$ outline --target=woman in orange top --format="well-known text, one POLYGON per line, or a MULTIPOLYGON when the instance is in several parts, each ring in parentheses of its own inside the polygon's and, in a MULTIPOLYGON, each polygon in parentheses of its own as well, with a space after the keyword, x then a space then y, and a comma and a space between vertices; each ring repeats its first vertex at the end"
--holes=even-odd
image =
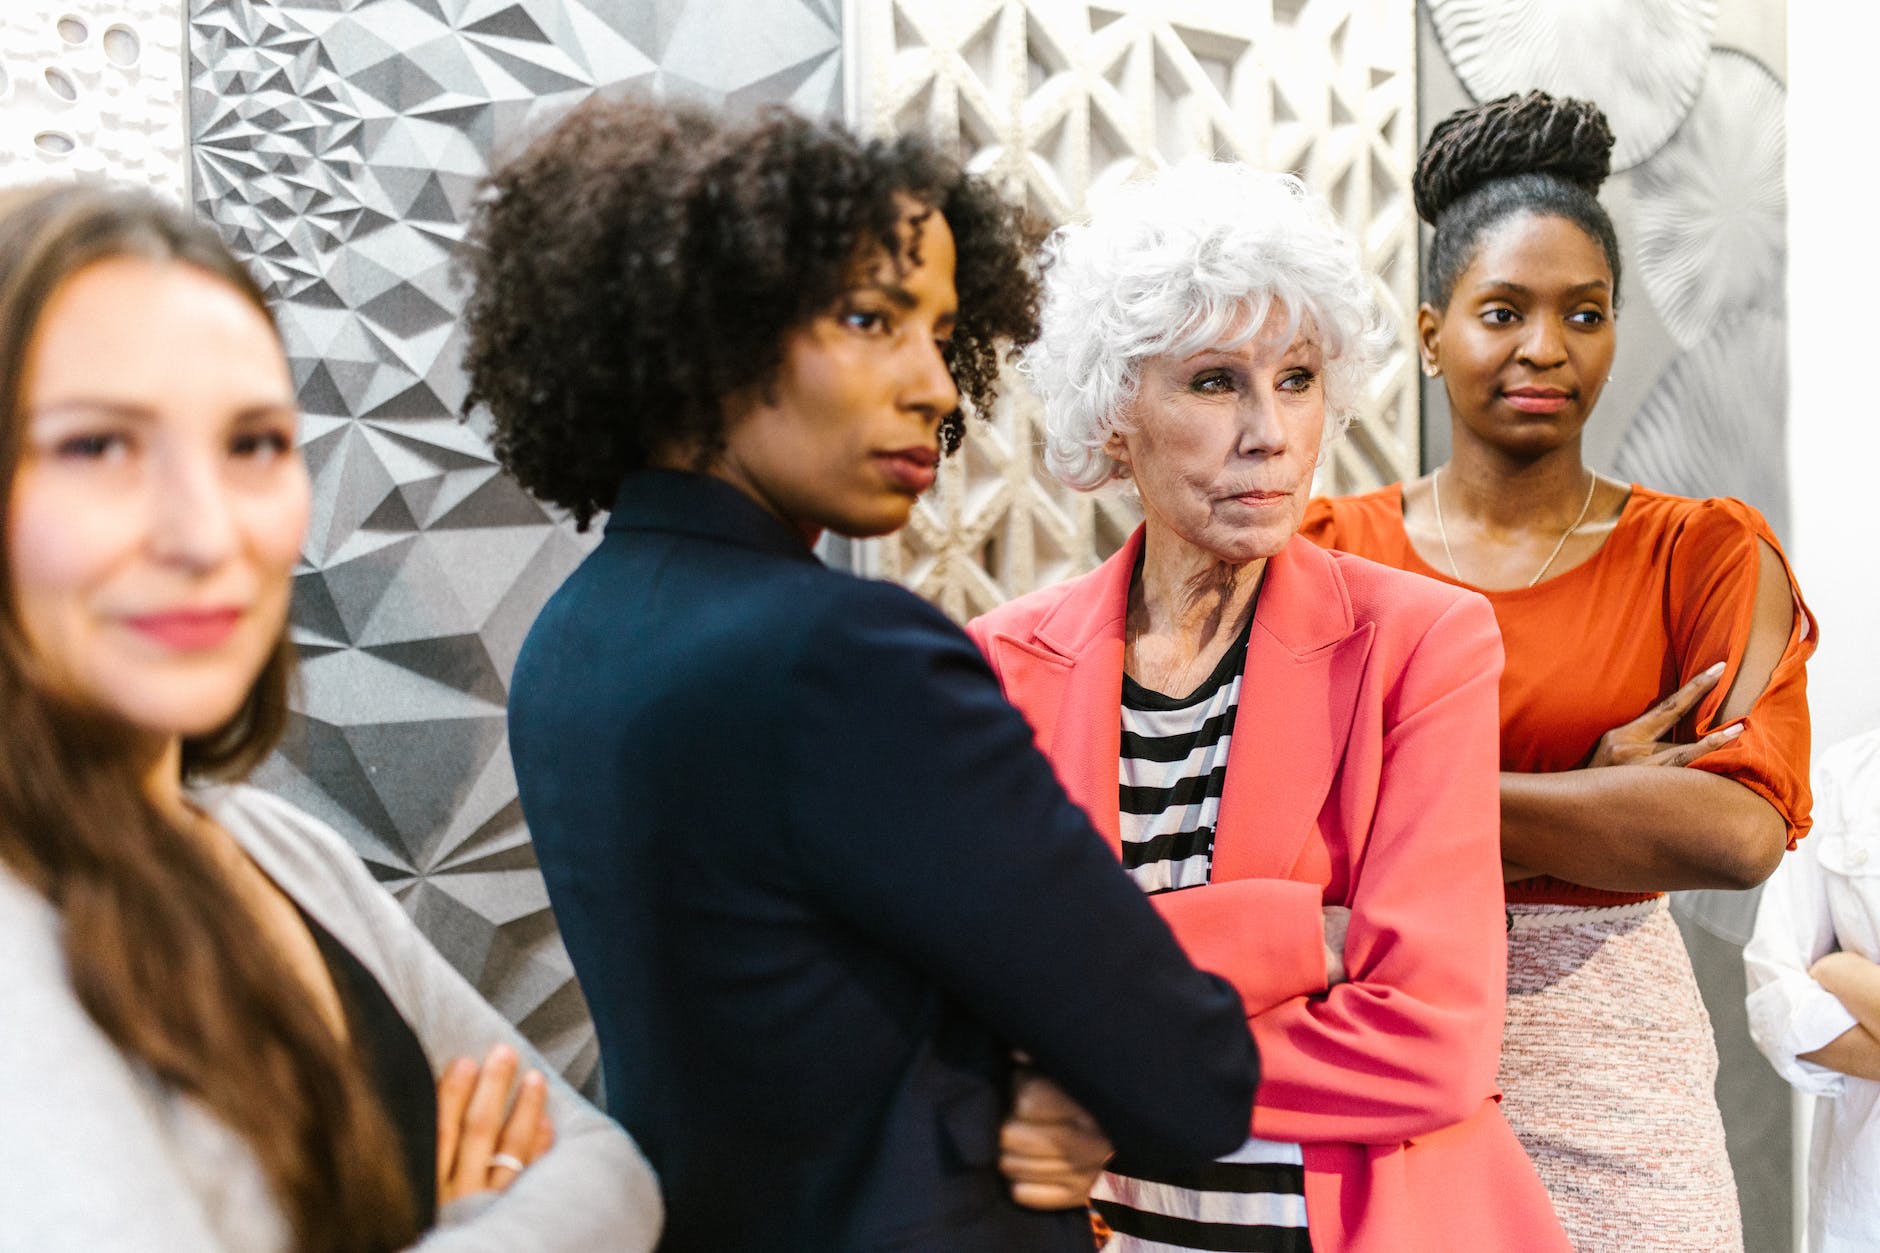
POLYGON ((1816 633, 1773 535, 1757 511, 1733 499, 1684 499, 1601 478, 1582 462, 1581 434, 1612 366, 1620 264, 1611 222, 1594 196, 1607 171, 1612 134, 1593 105, 1533 93, 1483 104, 1450 117, 1433 132, 1415 175, 1418 210, 1436 229, 1418 334, 1425 373, 1443 376, 1453 418, 1453 456, 1428 477, 1357 497, 1312 502, 1302 532, 1316 542, 1485 593, 1496 611, 1507 656, 1501 687, 1502 840, 1510 929, 1508 1021, 1500 1076, 1506 1115, 1535 1161, 1577 1249, 1741 1249, 1740 1216, 1714 1097, 1715 1043, 1663 891, 1681 888, 1749 888, 1762 881, 1808 825, 1808 726, 1803 667, 1816 633))

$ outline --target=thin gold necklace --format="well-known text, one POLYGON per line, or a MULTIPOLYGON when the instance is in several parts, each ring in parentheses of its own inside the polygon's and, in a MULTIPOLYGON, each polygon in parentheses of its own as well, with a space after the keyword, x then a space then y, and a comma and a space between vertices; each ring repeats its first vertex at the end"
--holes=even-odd
MULTIPOLYGON (((1583 506, 1575 520, 1566 528, 1543 564, 1525 586, 1530 589, 1539 582, 1558 556, 1567 541, 1583 522, 1591 506, 1599 480, 1598 474, 1589 474, 1589 486, 1583 506)), ((1432 474, 1432 497, 1441 543, 1453 577, 1460 583, 1465 582, 1460 575, 1447 535, 1440 500, 1440 469, 1432 474)))

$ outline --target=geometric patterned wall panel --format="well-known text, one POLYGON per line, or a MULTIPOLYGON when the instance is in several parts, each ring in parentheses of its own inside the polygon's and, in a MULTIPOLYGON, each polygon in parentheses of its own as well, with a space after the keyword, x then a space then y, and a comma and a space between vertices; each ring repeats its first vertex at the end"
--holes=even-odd
POLYGON ((541 603, 599 536, 579 537, 499 473, 480 429, 455 417, 464 393, 452 260, 479 182, 492 161, 590 93, 626 85, 685 94, 738 108, 781 99, 816 114, 841 106, 839 0, 521 0, 195 0, 190 17, 190 111, 195 200, 265 280, 276 303, 305 417, 305 450, 316 488, 315 516, 297 585, 294 624, 304 683, 288 748, 265 768, 260 781, 336 824, 457 966, 577 1082, 595 1072, 592 1030, 554 926, 520 811, 505 736, 506 687, 516 652, 541 603))
POLYGON ((20 184, 50 177, 89 175, 142 184, 179 203, 185 198, 185 138, 181 41, 183 0, 6 0, 0 7, 0 185, 20 184))
MULTIPOLYGON (((1325 196, 1362 245, 1365 263, 1403 319, 1398 350, 1373 380, 1351 433, 1331 447, 1321 473, 1322 490, 1351 491, 1415 473, 1419 422, 1412 321, 1416 295, 1416 222, 1408 188, 1416 143, 1414 10, 1398 0, 1293 0, 1281 3, 1039 0, 882 0, 861 6, 849 53, 859 125, 875 133, 931 133, 1051 224, 1076 216, 1090 190, 1197 153, 1296 173, 1325 196)), ((864 546, 864 564, 917 590, 960 619, 985 611, 1012 597, 1089 569, 1115 549, 1137 520, 1133 501, 1115 492, 1081 495, 1056 484, 1039 459, 1041 407, 1014 376, 989 423, 977 422, 901 534, 864 546)))

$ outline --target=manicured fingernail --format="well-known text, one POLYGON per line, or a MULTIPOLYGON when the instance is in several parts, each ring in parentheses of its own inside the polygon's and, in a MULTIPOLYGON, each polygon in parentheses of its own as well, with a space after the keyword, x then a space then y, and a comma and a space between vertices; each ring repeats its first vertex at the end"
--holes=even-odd
POLYGON ((1727 739, 1733 739, 1741 735, 1744 730, 1744 724, 1739 723, 1727 728, 1721 732, 1722 738, 1727 739))
POLYGON ((513 1052, 507 1045, 499 1044, 492 1048, 487 1056, 486 1063, 506 1062, 513 1059, 513 1052))
POLYGON ((542 1072, 531 1070, 523 1079, 523 1085, 532 1088, 540 1088, 545 1086, 546 1080, 542 1072))
POLYGON ((1718 661, 1702 672, 1702 677, 1713 677, 1721 674, 1725 668, 1726 662, 1722 661, 1718 661))

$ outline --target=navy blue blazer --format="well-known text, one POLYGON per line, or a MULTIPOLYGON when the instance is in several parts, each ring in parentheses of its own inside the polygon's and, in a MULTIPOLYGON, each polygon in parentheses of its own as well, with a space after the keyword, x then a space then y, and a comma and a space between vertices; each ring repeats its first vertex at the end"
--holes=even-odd
POLYGON ((648 470, 625 482, 600 545, 548 603, 521 650, 510 693, 511 742, 521 797, 560 926, 598 1028, 608 1108, 636 1138, 659 1173, 669 1212, 661 1248, 674 1253, 1091 1250, 1084 1212, 1033 1213, 1010 1202, 995 1160, 1016 1048, 1093 1113, 1122 1153, 1187 1164, 1229 1152, 1245 1139, 1258 1067, 1239 998, 1227 982, 1192 968, 1168 929, 1062 789, 974 646, 948 618, 906 589, 826 569, 792 530, 733 487, 705 476, 648 470))

